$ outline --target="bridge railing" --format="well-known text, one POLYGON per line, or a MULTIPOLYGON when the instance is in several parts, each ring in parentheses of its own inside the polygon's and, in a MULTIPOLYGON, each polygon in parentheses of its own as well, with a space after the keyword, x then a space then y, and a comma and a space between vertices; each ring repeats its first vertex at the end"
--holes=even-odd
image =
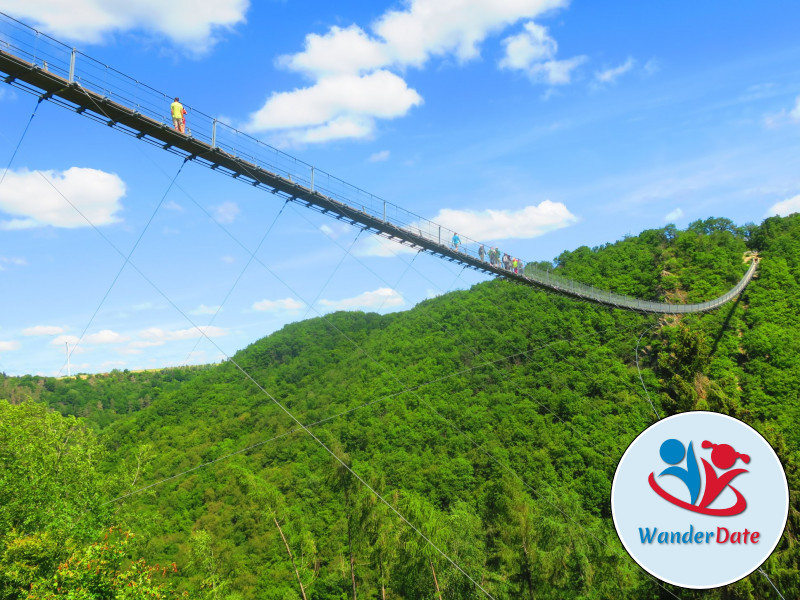
MULTIPOLYGON (((188 103, 183 103, 187 111, 186 134, 243 161, 282 177, 312 192, 317 192, 378 220, 402 229, 441 247, 451 249, 454 230, 425 218, 340 179, 257 139, 248 133, 205 113, 188 103)), ((43 70, 51 72, 69 82, 135 111, 156 124, 172 127, 170 105, 175 95, 160 91, 0 12, 0 49, 14 55, 43 70)), ((738 294, 752 275, 753 267, 737 286, 719 298, 695 305, 669 305, 660 302, 640 300, 579 283, 533 266, 524 268, 524 276, 531 281, 568 294, 616 306, 651 312, 681 313, 708 310, 725 303, 738 294)), ((460 234, 459 254, 479 262, 481 245, 487 262, 490 247, 460 234)), ((102 106, 86 107, 99 115, 103 115, 102 106)), ((95 102, 87 93, 87 100, 95 102)))

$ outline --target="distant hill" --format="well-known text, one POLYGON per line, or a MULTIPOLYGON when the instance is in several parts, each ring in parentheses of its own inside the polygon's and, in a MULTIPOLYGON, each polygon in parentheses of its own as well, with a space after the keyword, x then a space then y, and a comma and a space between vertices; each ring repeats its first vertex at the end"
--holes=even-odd
MULTIPOLYGON (((0 590, 9 598, 26 598, 20 590, 50 573, 71 554, 77 562, 99 530, 115 524, 138 535, 123 552, 178 571, 164 581, 193 598, 301 599, 300 580, 308 599, 373 598, 436 598, 482 598, 480 590, 396 516, 276 405, 280 402, 340 458, 496 598, 669 598, 669 589, 679 598, 775 598, 772 588, 760 572, 723 589, 700 593, 660 584, 638 568, 622 549, 610 519, 610 486, 617 461, 634 437, 660 416, 695 409, 719 411, 747 421, 772 443, 786 468, 793 506, 783 541, 764 567, 786 598, 800 598, 798 493, 800 480, 800 214, 739 228, 725 218, 697 221, 681 232, 671 225, 594 249, 582 248, 558 256, 552 268, 583 283, 647 299, 692 303, 718 296, 736 283, 746 269, 745 255, 756 252, 761 260, 758 275, 738 300, 710 314, 656 318, 580 302, 497 280, 426 301, 409 311, 387 315, 341 312, 288 326, 238 352, 230 362, 204 368, 138 373, 119 372, 77 380, 30 377, 0 379, 0 405, 0 466, 12 455, 60 476, 50 478, 55 509, 44 499, 0 507, 0 590), (69 443, 52 439, 37 429, 46 420, 26 398, 79 418, 50 415, 50 430, 71 431, 69 443), (185 471, 169 481, 110 504, 104 502, 185 471), (641 335, 639 360, 652 407, 639 380, 634 352, 641 335), (89 457, 72 465, 80 477, 59 463, 63 456, 89 457), (68 492, 77 481, 88 490, 77 500, 68 492), (31 440, 13 448, 12 439, 31 440)), ((0 475, 0 504, 32 485, 18 469, 0 475)))

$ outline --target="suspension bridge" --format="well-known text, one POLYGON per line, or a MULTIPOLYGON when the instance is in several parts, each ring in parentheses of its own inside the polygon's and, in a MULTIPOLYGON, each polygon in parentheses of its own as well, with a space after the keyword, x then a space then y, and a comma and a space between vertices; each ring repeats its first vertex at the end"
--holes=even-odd
POLYGON ((735 286, 717 298, 694 304, 675 304, 640 299, 589 286, 531 265, 519 272, 485 261, 487 245, 460 235, 461 243, 456 249, 449 243, 455 232, 363 190, 275 148, 188 105, 191 130, 184 134, 173 129, 168 112, 171 97, 59 41, 0 12, 0 77, 8 84, 141 140, 280 197, 378 235, 482 272, 582 300, 644 313, 677 314, 709 311, 724 305, 740 294, 754 276, 758 262, 757 256, 752 260, 749 269, 735 286))

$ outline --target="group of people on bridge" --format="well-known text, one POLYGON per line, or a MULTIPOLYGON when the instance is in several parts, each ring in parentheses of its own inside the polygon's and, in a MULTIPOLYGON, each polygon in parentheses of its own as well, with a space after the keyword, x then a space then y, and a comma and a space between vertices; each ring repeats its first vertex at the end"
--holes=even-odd
MULTIPOLYGON (((501 251, 496 247, 491 247, 488 252, 488 257, 490 265, 497 267, 501 267, 506 270, 511 271, 515 274, 524 274, 523 269, 524 266, 523 261, 504 252, 501 258, 501 251)), ((452 248, 458 252, 461 245, 461 241, 458 234, 454 233, 452 240, 452 248)), ((481 261, 486 262, 487 258, 487 253, 485 245, 481 244, 478 251, 478 256, 481 261)))
MULTIPOLYGON (((507 270, 511 271, 516 274, 523 274, 523 261, 506 253, 501 254, 497 247, 489 248, 488 255, 489 261, 492 266, 502 267, 507 270)), ((486 253, 484 245, 481 245, 479 249, 479 256, 482 261, 486 261, 486 253)))

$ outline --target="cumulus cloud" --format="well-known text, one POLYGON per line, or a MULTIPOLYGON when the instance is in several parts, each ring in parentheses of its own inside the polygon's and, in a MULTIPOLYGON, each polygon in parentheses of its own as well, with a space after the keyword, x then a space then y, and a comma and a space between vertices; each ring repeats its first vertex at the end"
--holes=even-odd
MULTIPOLYGON (((107 329, 85 336, 81 344, 113 344, 122 343, 127 341, 131 338, 107 329)), ((52 345, 63 345, 67 343, 71 346, 76 344, 81 340, 77 336, 71 335, 59 335, 51 341, 52 345)))
POLYGON ((163 208, 167 210, 179 212, 185 209, 178 203, 173 200, 169 200, 162 205, 163 208))
POLYGON ((194 53, 201 53, 210 49, 219 38, 219 34, 244 21, 250 0, 221 0, 199 3, 194 0, 171 0, 167 2, 156 0, 139 0, 135 2, 110 2, 106 0, 28 0, 21 2, 14 0, 0 0, 0 10, 22 19, 30 21, 39 28, 56 37, 63 37, 76 42, 101 43, 111 34, 129 30, 142 31, 164 37, 194 53))
POLYGON ((786 216, 790 214, 800 212, 800 194, 772 205, 764 215, 766 217, 778 215, 781 216, 786 216))
POLYGON ((540 204, 529 206, 517 211, 507 210, 492 210, 478 211, 443 209, 431 220, 474 240, 495 240, 513 238, 533 238, 554 230, 568 226, 577 222, 577 217, 571 213, 563 203, 544 200, 540 204))
POLYGON ((68 228, 87 227, 89 223, 60 195, 62 194, 95 226, 109 225, 120 221, 116 214, 121 208, 120 200, 126 193, 125 183, 115 174, 89 168, 73 167, 65 171, 9 171, 0 189, 0 210, 15 218, 0 222, 0 229, 13 230, 48 226, 68 228))
POLYGON ((208 306, 201 304, 196 308, 189 312, 193 315, 211 315, 216 314, 218 310, 222 310, 219 305, 215 306, 208 306))
POLYGON ((240 212, 238 205, 234 202, 226 202, 218 206, 214 207, 214 213, 216 220, 221 223, 228 224, 233 223, 240 212))
POLYGON ((800 96, 797 96, 794 107, 790 109, 784 109, 776 113, 765 115, 765 123, 767 127, 774 128, 787 123, 800 123, 800 96))
POLYGON ((390 150, 382 150, 384 151, 375 152, 367 158, 368 162, 382 162, 388 160, 390 154, 390 150))
POLYGON ((66 343, 71 346, 76 344, 79 340, 78 336, 72 335, 60 335, 51 341, 51 344, 56 345, 62 346, 66 343))
POLYGON ((603 83, 613 83, 618 78, 632 69, 635 63, 633 58, 629 57, 624 63, 619 66, 595 72, 595 77, 598 82, 603 83))
POLYGON ((479 54, 479 45, 488 35, 498 32, 524 18, 530 18, 567 4, 566 0, 451 0, 445 3, 438 0, 410 0, 407 10, 389 11, 379 19, 374 28, 375 32, 385 40, 392 56, 401 64, 422 67, 430 57, 452 54, 461 62, 476 58, 479 54))
MULTIPOLYGON (((277 65, 301 74, 311 81, 311 85, 286 92, 276 92, 269 97, 262 108, 251 114, 244 127, 253 132, 271 132, 288 143, 313 143, 345 138, 364 138, 373 135, 378 120, 401 117, 423 102, 423 98, 398 75, 409 67, 422 68, 434 57, 454 57, 460 64, 476 58, 480 55, 480 45, 488 36, 499 32, 522 19, 531 18, 567 4, 566 0, 409 0, 403 9, 387 11, 376 20, 368 31, 355 24, 347 27, 332 26, 325 34, 308 33, 302 52, 279 57, 277 65)), ((570 61, 552 61, 542 69, 542 78, 563 83, 580 60, 570 61)))
POLYGON ((134 349, 159 346, 163 345, 167 342, 188 340, 203 337, 220 337, 228 334, 228 330, 215 326, 201 326, 178 330, 167 330, 156 327, 149 328, 138 333, 139 339, 130 343, 127 349, 134 349))
POLYGON ((6 352, 15 350, 19 348, 19 342, 15 341, 4 341, 0 340, 0 352, 6 352))
POLYGON ((656 74, 661 68, 659 61, 654 58, 652 58, 646 62, 643 67, 645 73, 649 76, 656 74))
POLYGON ((373 235, 369 237, 360 239, 353 249, 353 255, 361 257, 393 257, 399 254, 414 254, 418 252, 418 249, 378 235, 373 235))
POLYGON ((85 336, 84 341, 90 344, 110 344, 121 343, 131 339, 127 337, 111 330, 106 329, 96 333, 85 336))
POLYGON ((371 37, 355 24, 345 28, 334 26, 324 35, 312 34, 307 35, 305 41, 305 49, 298 54, 281 56, 277 61, 280 66, 305 74, 311 78, 319 78, 332 75, 356 74, 383 67, 391 62, 385 44, 371 37))
POLYGON ((293 134, 296 139, 307 142, 327 140, 346 137, 365 137, 373 131, 375 118, 388 119, 404 115, 412 107, 421 104, 422 98, 417 92, 409 88, 402 78, 386 70, 379 70, 366 75, 341 74, 320 79, 315 85, 290 92, 275 92, 260 110, 252 114, 246 128, 255 131, 265 131, 279 129, 301 129, 293 134))
POLYGON ((148 301, 149 302, 145 302, 133 305, 131 308, 132 310, 137 311, 151 310, 152 309, 157 308, 153 303, 148 301))
POLYGON ((337 239, 350 233, 354 230, 350 225, 336 221, 320 225, 319 230, 332 239, 337 239))
POLYGON ((266 299, 256 302, 252 305, 252 309, 257 311, 272 312, 283 312, 299 310, 304 307, 304 304, 294 298, 286 297, 288 298, 276 300, 268 300, 266 299))
POLYGON ((33 336, 56 335, 64 333, 65 329, 63 327, 57 326, 38 325, 32 327, 26 328, 22 330, 22 334, 26 336, 33 336))
POLYGON ((672 211, 665 215, 665 221, 672 222, 681 218, 684 214, 683 210, 679 206, 672 211))
POLYGON ((397 291, 390 288, 380 288, 376 290, 365 292, 355 297, 338 300, 331 300, 323 299, 318 302, 320 306, 334 310, 363 310, 378 309, 385 306, 392 307, 405 305, 405 301, 397 291))
POLYGON ((506 52, 499 64, 500 68, 524 71, 533 81, 553 85, 563 85, 571 82, 573 71, 580 65, 587 60, 587 56, 578 56, 562 60, 555 59, 558 47, 557 43, 548 33, 546 28, 533 22, 528 22, 523 25, 523 32, 506 38, 502 42, 506 52))
POLYGON ((16 257, 10 257, 0 256, 0 271, 4 271, 7 270, 6 265, 19 266, 26 266, 27 262, 24 258, 16 257))

